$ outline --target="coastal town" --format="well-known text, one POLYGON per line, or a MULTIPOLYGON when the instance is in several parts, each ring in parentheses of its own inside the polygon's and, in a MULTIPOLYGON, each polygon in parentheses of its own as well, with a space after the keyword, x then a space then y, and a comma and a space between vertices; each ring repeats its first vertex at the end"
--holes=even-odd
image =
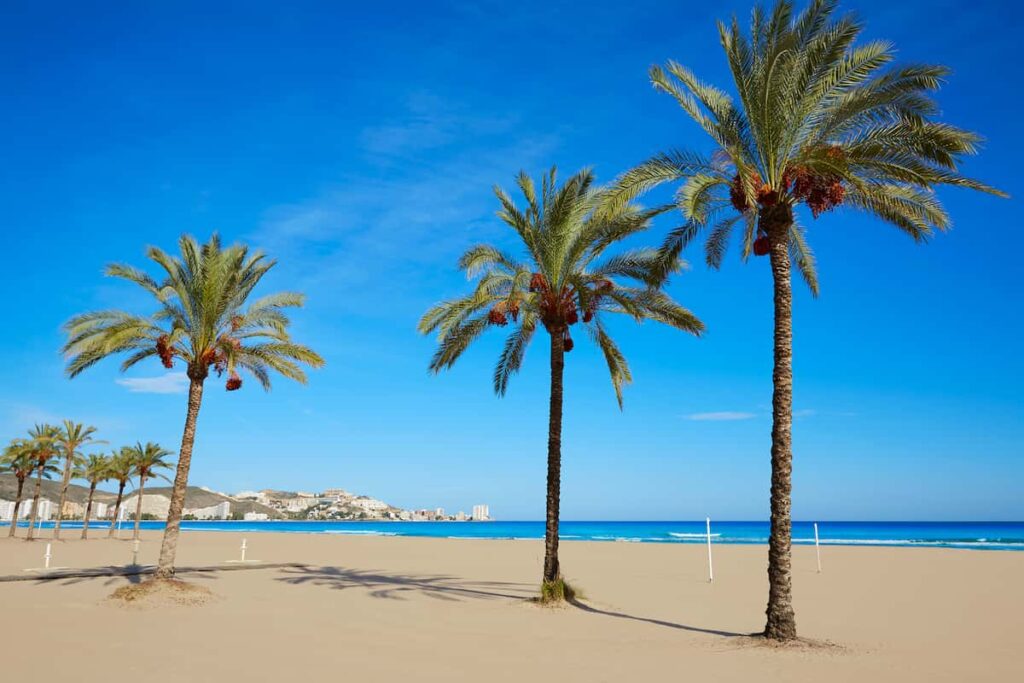
MULTIPOLYGON (((204 487, 188 487, 186 494, 183 520, 233 520, 256 521, 287 520, 350 521, 491 521, 489 506, 485 504, 474 504, 468 513, 462 510, 450 514, 442 507, 404 509, 370 496, 356 494, 341 488, 328 488, 321 492, 287 491, 269 489, 241 491, 232 494, 220 492, 204 487)), ((133 520, 138 510, 142 520, 165 520, 168 513, 171 489, 167 487, 145 487, 140 506, 138 493, 126 493, 120 507, 119 520, 133 520)), ((60 495, 57 482, 43 481, 37 512, 37 520, 48 521, 57 519, 60 495)), ((84 518, 88 488, 71 484, 60 515, 62 519, 72 520, 84 518)), ((96 490, 90 518, 110 520, 114 514, 116 496, 112 493, 96 490)), ((0 475, 0 521, 11 521, 14 515, 14 496, 7 490, 13 487, 10 475, 0 475)), ((30 502, 20 506, 17 513, 18 519, 29 519, 32 506, 30 502)))

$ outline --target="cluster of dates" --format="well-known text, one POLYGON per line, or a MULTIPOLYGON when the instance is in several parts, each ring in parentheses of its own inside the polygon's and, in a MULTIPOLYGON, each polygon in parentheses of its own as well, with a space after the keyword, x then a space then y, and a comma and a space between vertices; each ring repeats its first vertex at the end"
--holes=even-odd
MULTIPOLYGON (((840 177, 836 174, 816 172, 802 165, 795 165, 785 170, 781 180, 781 187, 773 188, 761 179, 760 175, 755 172, 751 178, 751 185, 757 190, 753 203, 762 209, 768 209, 777 205, 782 195, 788 192, 797 201, 806 204, 815 218, 843 203, 845 196, 845 188, 840 177)), ((732 178, 729 193, 731 205, 738 211, 745 212, 751 208, 743 182, 738 174, 732 178)), ((766 234, 761 230, 753 245, 754 255, 766 255, 770 250, 770 245, 766 234)), ((834 160, 842 160, 845 152, 839 147, 833 146, 828 148, 826 155, 834 160)))
MULTIPOLYGON (((569 288, 560 294, 552 291, 543 273, 533 273, 529 286, 529 291, 540 295, 540 307, 541 320, 549 332, 561 330, 564 351, 569 352, 575 347, 569 329, 571 325, 577 324, 582 316, 583 323, 588 323, 592 320, 601 298, 613 290, 613 283, 605 278, 593 284, 585 298, 578 298, 576 290, 569 288)), ((520 303, 517 299, 497 303, 488 313, 488 322, 493 325, 504 326, 508 324, 508 317, 517 321, 520 303)))

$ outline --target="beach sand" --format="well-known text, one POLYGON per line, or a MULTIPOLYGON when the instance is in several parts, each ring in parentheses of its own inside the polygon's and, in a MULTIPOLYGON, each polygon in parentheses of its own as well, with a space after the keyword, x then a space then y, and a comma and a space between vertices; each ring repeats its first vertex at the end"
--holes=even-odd
MULTIPOLYGON (((564 575, 585 593, 581 606, 548 609, 526 602, 536 591, 543 552, 542 542, 248 533, 248 557, 270 563, 296 562, 307 566, 179 574, 179 578, 209 588, 216 597, 205 605, 138 609, 111 603, 106 597, 131 580, 123 577, 0 583, 2 678, 8 680, 132 682, 347 679, 383 681, 872 681, 1024 681, 1024 553, 902 548, 823 547, 823 573, 817 574, 813 547, 794 549, 795 603, 800 634, 819 643, 781 650, 743 636, 761 629, 767 591, 765 546, 715 546, 715 583, 707 583, 706 550, 702 545, 562 542, 564 575)), ((53 566, 76 567, 128 563, 131 542, 75 539, 53 544, 53 566)), ((242 533, 186 532, 181 535, 178 566, 214 565, 238 557, 242 533)), ((30 543, 0 538, 0 575, 23 574, 23 568, 41 565, 46 541, 30 543)), ((140 562, 155 563, 161 533, 144 531, 140 562)))

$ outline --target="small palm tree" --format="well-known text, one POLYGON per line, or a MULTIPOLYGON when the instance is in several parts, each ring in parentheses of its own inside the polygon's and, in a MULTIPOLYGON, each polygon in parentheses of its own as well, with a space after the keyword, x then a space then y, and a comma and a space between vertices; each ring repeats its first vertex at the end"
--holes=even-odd
POLYGON ((38 462, 34 455, 31 443, 24 439, 15 439, 5 448, 3 454, 0 458, 0 471, 7 471, 14 475, 17 482, 17 488, 11 523, 8 536, 12 537, 16 536, 17 522, 22 501, 25 481, 37 470, 38 462))
POLYGON ((82 455, 79 450, 83 445, 104 443, 93 438, 96 428, 92 426, 88 426, 68 420, 64 420, 59 441, 62 454, 65 459, 60 497, 53 535, 53 539, 59 539, 62 517, 68 489, 74 468, 82 463, 82 455))
POLYGON ((303 294, 279 293, 248 301, 262 278, 276 264, 260 252, 251 253, 241 244, 223 248, 216 234, 204 246, 188 235, 179 239, 180 258, 150 246, 148 256, 164 271, 160 281, 138 269, 127 265, 110 265, 106 274, 124 279, 141 287, 156 300, 159 309, 149 317, 113 310, 88 313, 71 318, 64 327, 68 337, 63 349, 68 358, 67 373, 71 378, 109 356, 128 354, 121 367, 122 371, 155 356, 169 369, 177 362, 184 364, 190 382, 185 423, 156 577, 165 578, 172 576, 196 428, 205 383, 212 369, 219 376, 227 372, 226 389, 231 392, 242 387, 239 369, 248 372, 269 391, 271 370, 303 383, 307 377, 300 364, 321 367, 324 359, 310 349, 292 341, 288 332, 290 322, 284 310, 303 305, 303 294))
POLYGON ((944 67, 928 65, 893 66, 893 45, 883 41, 855 44, 863 26, 851 16, 835 17, 835 0, 813 0, 805 10, 795 14, 792 2, 780 0, 768 14, 759 7, 753 12, 749 37, 743 34, 736 19, 718 27, 738 99, 700 80, 687 68, 673 61, 649 71, 654 87, 671 95, 718 147, 710 157, 676 150, 658 155, 620 177, 610 200, 624 202, 664 182, 681 182, 675 199, 687 222, 669 235, 662 250, 668 264, 698 234, 708 229, 705 247, 707 264, 718 269, 736 225, 741 227, 741 258, 768 255, 773 280, 775 313, 771 466, 771 521, 768 570, 769 590, 765 635, 776 641, 796 638, 790 573, 791 541, 792 310, 791 267, 795 265, 815 296, 818 290, 817 270, 798 211, 802 204, 815 220, 833 209, 851 209, 886 222, 921 242, 950 226, 950 219, 933 192, 936 186, 949 185, 1002 194, 958 172, 962 157, 976 153, 979 136, 933 119, 939 110, 931 96, 948 72, 944 67))
POLYGON ((37 424, 29 432, 28 448, 36 464, 36 481, 29 525, 26 540, 34 540, 35 526, 38 515, 39 503, 41 495, 41 482, 44 477, 49 478, 55 469, 52 460, 60 455, 60 442, 61 432, 59 427, 46 424, 37 424))
POLYGON ((139 537, 145 482, 156 475, 170 483, 170 480, 155 471, 159 469, 169 469, 173 466, 166 459, 172 452, 161 447, 157 444, 149 442, 144 445, 138 442, 135 446, 127 447, 126 451, 131 460, 133 473, 139 477, 138 495, 134 525, 133 540, 138 540, 139 537))
POLYGON ((475 339, 491 328, 513 324, 494 372, 494 391, 504 396, 510 376, 519 371, 528 346, 539 326, 549 334, 550 384, 545 552, 542 593, 545 599, 562 599, 564 590, 558 555, 558 541, 564 353, 573 350, 572 327, 580 325, 604 354, 620 409, 623 385, 632 381, 628 363, 604 325, 609 314, 624 314, 639 322, 649 318, 697 335, 703 328, 702 322, 659 289, 651 273, 658 256, 653 250, 629 251, 606 257, 607 249, 647 228, 655 211, 644 212, 629 203, 608 211, 598 211, 602 197, 589 170, 579 172, 558 188, 554 168, 544 177, 539 198, 533 180, 523 172, 516 181, 527 203, 522 210, 501 188, 494 189, 502 208, 497 215, 517 233, 527 258, 523 262, 491 245, 474 246, 461 257, 459 267, 479 279, 472 294, 435 305, 422 318, 418 328, 423 334, 438 333, 439 346, 429 366, 434 373, 450 368, 475 339))
POLYGON ((108 474, 110 480, 117 481, 118 485, 118 491, 107 538, 112 538, 115 533, 116 527, 120 514, 124 490, 135 473, 134 462, 131 451, 129 447, 123 447, 120 451, 116 451, 109 456, 108 474))
POLYGON ((86 509, 84 515, 81 539, 86 540, 91 515, 94 496, 98 484, 110 478, 110 457, 96 454, 89 454, 75 471, 74 476, 89 482, 89 491, 86 509))

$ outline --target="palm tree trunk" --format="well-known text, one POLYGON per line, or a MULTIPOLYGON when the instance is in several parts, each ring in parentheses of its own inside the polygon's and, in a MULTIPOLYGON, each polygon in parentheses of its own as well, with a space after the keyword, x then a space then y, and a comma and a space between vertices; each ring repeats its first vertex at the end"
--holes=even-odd
POLYGON ((38 467, 32 508, 30 518, 30 522, 27 535, 25 540, 34 540, 34 532, 35 524, 37 519, 39 502, 41 494, 41 484, 43 472, 46 464, 40 463, 38 467))
POLYGON ((133 541, 138 540, 140 531, 141 513, 144 491, 145 475, 140 475, 140 483, 138 493, 137 507, 135 516, 133 536, 133 541))
POLYGON ((65 461, 65 465, 63 473, 61 493, 53 535, 53 539, 59 539, 63 512, 72 471, 72 454, 68 454, 65 461))
POLYGON ((19 478, 18 481, 16 499, 14 503, 12 519, 8 535, 10 537, 15 537, 17 526, 19 510, 22 502, 24 482, 24 478, 19 478))
POLYGON ((125 481, 120 481, 114 512, 109 530, 108 531, 108 538, 113 538, 116 528, 116 526, 120 511, 122 502, 123 493, 126 483, 125 481))
POLYGON ((155 578, 171 578, 174 573, 174 564, 182 514, 195 435, 197 419, 201 405, 204 378, 191 378, 188 399, 186 418, 169 508, 168 515, 155 578))
POLYGON ((551 332, 550 364, 550 391, 547 472, 545 551, 543 582, 546 586, 557 582, 561 576, 558 554, 559 540, 560 474, 563 396, 564 342, 561 332, 551 332))
POLYGON ((764 634, 767 638, 778 641, 788 641, 796 638, 795 614, 792 603, 791 552, 791 495, 792 463, 791 440, 792 412, 792 310, 791 268, 788 241, 789 224, 777 226, 770 234, 771 246, 770 257, 774 286, 774 351, 772 424, 769 560, 768 564, 769 598, 766 612, 767 618, 764 634))
POLYGON ((82 540, 87 539, 87 534, 92 507, 94 494, 97 484, 91 484, 86 508, 83 523, 83 527, 81 537, 82 540))

